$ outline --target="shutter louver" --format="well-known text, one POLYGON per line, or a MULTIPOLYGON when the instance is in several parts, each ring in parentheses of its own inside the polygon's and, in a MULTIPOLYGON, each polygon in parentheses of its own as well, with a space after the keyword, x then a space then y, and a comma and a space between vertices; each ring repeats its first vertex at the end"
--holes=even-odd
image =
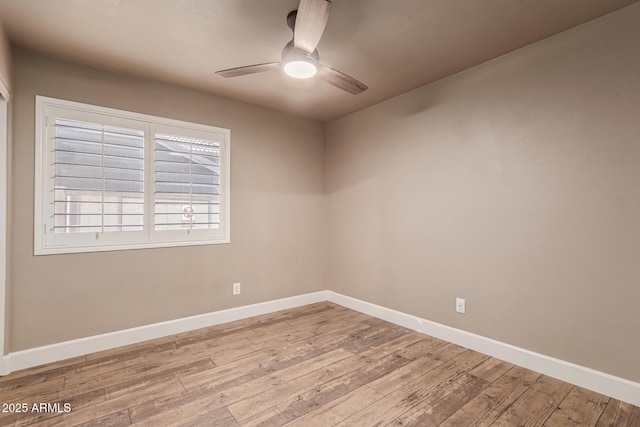
POLYGON ((53 162, 54 220, 54 233, 130 231, 142 231, 144 224, 144 133, 140 131, 68 120, 56 119, 53 162))
POLYGON ((155 137, 154 158, 154 230, 167 230, 220 229, 220 143, 216 141, 157 133, 155 137))

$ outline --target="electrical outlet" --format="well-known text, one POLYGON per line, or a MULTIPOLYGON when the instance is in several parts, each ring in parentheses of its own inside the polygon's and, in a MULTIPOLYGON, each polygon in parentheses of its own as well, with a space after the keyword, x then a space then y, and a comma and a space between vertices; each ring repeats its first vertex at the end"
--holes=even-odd
POLYGON ((456 312, 463 314, 467 313, 466 312, 466 303, 465 299, 461 298, 456 298, 456 312))
POLYGON ((233 286, 233 295, 237 295, 241 294, 241 283, 234 283, 233 286))

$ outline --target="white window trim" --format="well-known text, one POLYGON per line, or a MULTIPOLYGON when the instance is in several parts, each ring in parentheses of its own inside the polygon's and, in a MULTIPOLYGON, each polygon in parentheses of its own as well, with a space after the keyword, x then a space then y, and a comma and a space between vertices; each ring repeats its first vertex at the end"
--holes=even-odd
POLYGON ((221 128, 149 115, 36 95, 35 134, 35 176, 34 209, 34 255, 62 254, 137 249, 202 245, 230 243, 230 129, 221 128), (152 190, 151 169, 153 152, 151 148, 152 136, 149 131, 145 132, 145 229, 148 238, 143 242, 91 245, 57 246, 47 245, 45 237, 48 179, 43 166, 48 164, 48 154, 46 136, 46 112, 49 107, 60 107, 125 119, 136 120, 149 123, 149 130, 157 124, 206 132, 213 132, 224 135, 224 141, 221 145, 221 182, 220 186, 222 206, 221 216, 223 227, 222 235, 218 237, 198 237, 198 233, 191 232, 190 240, 175 240, 161 239, 153 230, 150 199, 152 190))
POLYGON ((9 141, 8 136, 8 93, 0 75, 0 375, 5 375, 9 373, 5 364, 5 354, 4 354, 5 342, 6 291, 7 265, 7 255, 8 251, 7 242, 7 229, 8 205, 7 201, 8 185, 8 145, 9 141))

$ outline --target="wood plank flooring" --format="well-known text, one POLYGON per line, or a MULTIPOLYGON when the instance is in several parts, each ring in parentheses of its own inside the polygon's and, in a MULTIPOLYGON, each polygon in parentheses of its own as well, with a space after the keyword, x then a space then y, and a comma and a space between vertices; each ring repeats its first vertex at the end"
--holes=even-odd
POLYGON ((640 426, 640 408, 484 355, 327 302, 315 304, 84 356, 17 372, 0 379, 0 403, 27 404, 27 413, 0 413, 1 426, 304 426, 597 426, 640 426), (60 404, 41 411, 32 411, 34 403, 60 404), (64 403, 70 404, 71 412, 64 413, 64 403))

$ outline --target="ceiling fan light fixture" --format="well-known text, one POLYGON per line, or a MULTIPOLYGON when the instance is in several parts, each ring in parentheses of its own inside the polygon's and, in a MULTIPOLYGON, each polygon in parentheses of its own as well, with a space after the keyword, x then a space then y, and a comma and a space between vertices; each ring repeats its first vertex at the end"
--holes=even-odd
POLYGON ((284 70, 287 75, 294 78, 301 79, 305 79, 313 77, 316 73, 317 69, 316 65, 308 61, 300 60, 294 60, 284 64, 284 70))
POLYGON ((313 77, 318 70, 319 64, 317 51, 309 53, 294 46, 292 40, 283 50, 281 63, 286 74, 291 77, 298 79, 305 79, 313 77))

